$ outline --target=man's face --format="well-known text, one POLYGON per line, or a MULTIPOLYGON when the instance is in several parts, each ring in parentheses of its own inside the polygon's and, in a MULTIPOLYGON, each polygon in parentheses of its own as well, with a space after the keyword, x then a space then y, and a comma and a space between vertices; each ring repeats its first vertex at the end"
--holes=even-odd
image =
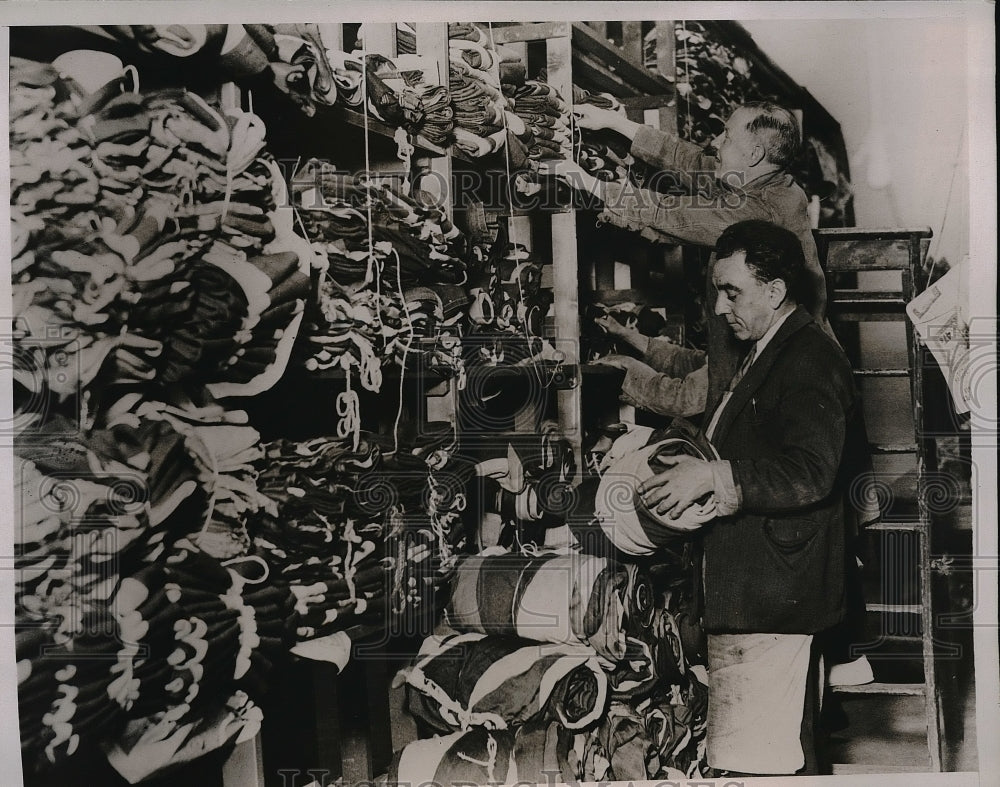
POLYGON ((712 145, 716 149, 719 162, 715 175, 720 178, 731 172, 745 172, 753 162, 754 152, 759 143, 751 132, 746 130, 746 126, 753 118, 751 110, 740 108, 734 112, 726 123, 724 131, 713 140, 712 145))
POLYGON ((724 317, 737 339, 755 341, 761 338, 772 325, 777 313, 773 305, 775 300, 771 283, 763 283, 755 278, 745 263, 746 252, 737 252, 731 256, 716 260, 713 268, 712 281, 718 291, 715 307, 715 313, 724 317))

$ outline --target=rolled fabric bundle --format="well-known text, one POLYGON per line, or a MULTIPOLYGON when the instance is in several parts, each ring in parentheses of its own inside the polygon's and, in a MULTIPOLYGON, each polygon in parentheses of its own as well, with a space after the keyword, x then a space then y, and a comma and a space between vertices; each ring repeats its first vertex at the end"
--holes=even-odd
POLYGON ((514 736, 510 731, 475 727, 469 730, 411 742, 394 759, 389 770, 387 785, 401 787, 414 784, 435 784, 439 785, 513 783, 521 780, 514 758, 514 736))
POLYGON ((675 518, 658 514, 646 507, 637 491, 642 482, 665 469, 658 459, 680 455, 687 455, 706 460, 718 460, 718 455, 711 443, 690 424, 674 422, 663 438, 618 458, 604 472, 596 494, 594 517, 610 540, 623 552, 630 555, 651 555, 661 547, 698 529, 715 516, 716 507, 713 495, 709 495, 691 506, 675 518))
POLYGON ((687 669, 676 621, 672 613, 662 608, 656 610, 649 628, 643 632, 628 636, 626 654, 609 675, 609 685, 613 698, 633 701, 652 694, 657 687, 680 685, 684 680, 687 669))
POLYGON ((541 644, 516 637, 453 633, 428 637, 421 646, 416 665, 406 675, 409 712, 435 730, 444 732, 481 725, 502 729, 539 717, 559 720, 567 729, 583 729, 601 717, 608 695, 607 678, 592 650, 584 646, 550 643, 541 644))
POLYGON ((517 636, 544 642, 587 644, 609 662, 617 662, 625 654, 625 635, 623 629, 624 602, 622 597, 627 583, 627 573, 604 558, 587 555, 543 555, 535 557, 508 554, 492 556, 470 556, 458 563, 448 613, 449 624, 460 631, 517 636))

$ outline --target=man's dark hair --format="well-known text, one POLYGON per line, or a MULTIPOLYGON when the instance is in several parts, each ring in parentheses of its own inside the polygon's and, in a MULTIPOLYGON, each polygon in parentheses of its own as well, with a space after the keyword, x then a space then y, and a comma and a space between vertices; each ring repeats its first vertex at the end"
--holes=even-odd
POLYGON ((764 144, 767 161, 786 169, 793 163, 801 145, 801 136, 797 121, 793 113, 777 104, 761 101, 755 101, 744 104, 739 108, 748 110, 753 114, 752 118, 746 125, 746 130, 751 133, 764 144))
POLYGON ((740 252, 745 252, 745 263, 753 276, 763 284, 776 279, 783 279, 790 300, 800 304, 802 293, 802 282, 805 270, 805 258, 799 238, 790 231, 772 223, 760 220, 747 220, 732 225, 723 231, 716 244, 715 251, 717 259, 724 259, 740 252))

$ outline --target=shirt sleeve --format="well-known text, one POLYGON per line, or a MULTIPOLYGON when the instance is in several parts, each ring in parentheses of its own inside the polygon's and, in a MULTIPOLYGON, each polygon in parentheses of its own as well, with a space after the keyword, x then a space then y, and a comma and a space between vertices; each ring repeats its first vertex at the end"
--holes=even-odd
POLYGON ((772 213, 763 201, 744 190, 714 187, 709 191, 691 195, 662 194, 625 183, 603 182, 601 186, 601 198, 604 204, 599 220, 639 233, 648 240, 671 243, 690 243, 708 246, 714 245, 724 229, 736 222, 749 219, 773 220, 772 213))
POLYGON ((694 144, 650 126, 644 125, 639 128, 630 148, 632 155, 648 163, 665 169, 692 172, 704 171, 710 173, 714 173, 718 160, 714 157, 705 155, 702 149, 694 144))
POLYGON ((643 364, 637 364, 628 368, 622 387, 622 399, 627 403, 653 413, 674 417, 690 417, 704 412, 706 405, 708 389, 708 377, 707 364, 682 377, 675 377, 658 372, 643 364))
POLYGON ((677 377, 684 376, 705 365, 707 356, 704 351, 684 347, 664 337, 650 337, 644 356, 645 362, 656 371, 661 372, 677 377))

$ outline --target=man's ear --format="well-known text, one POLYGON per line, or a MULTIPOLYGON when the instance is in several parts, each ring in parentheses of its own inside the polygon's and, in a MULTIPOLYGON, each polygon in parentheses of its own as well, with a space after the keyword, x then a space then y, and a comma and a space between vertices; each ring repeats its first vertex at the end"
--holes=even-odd
POLYGON ((777 309, 786 300, 787 294, 787 286, 783 279, 778 278, 772 280, 769 284, 769 303, 772 308, 777 309))
POLYGON ((754 145, 750 155, 749 163, 750 167, 754 167, 761 163, 766 157, 766 151, 764 145, 758 143, 754 145))

